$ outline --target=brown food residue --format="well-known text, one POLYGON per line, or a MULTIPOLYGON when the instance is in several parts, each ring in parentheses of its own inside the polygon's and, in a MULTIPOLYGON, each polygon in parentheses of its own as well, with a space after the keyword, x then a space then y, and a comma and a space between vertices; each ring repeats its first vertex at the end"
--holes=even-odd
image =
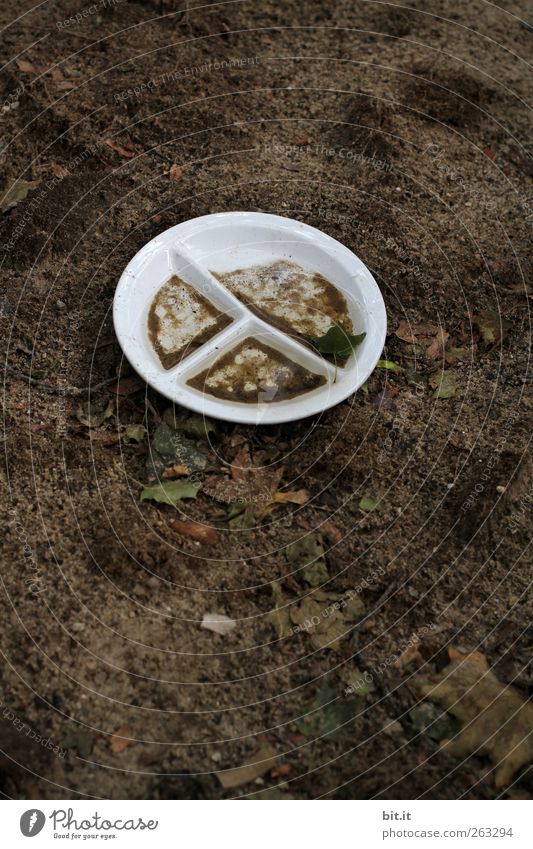
POLYGON ((291 398, 310 391, 326 383, 325 378, 304 368, 273 348, 248 337, 243 342, 215 361, 211 367, 188 381, 189 386, 223 400, 250 403, 276 402, 291 398))
POLYGON ((233 321, 230 316, 223 314, 206 298, 174 274, 160 289, 151 304, 148 316, 148 331, 150 339, 164 368, 169 369, 233 321))
POLYGON ((332 283, 319 273, 305 269, 295 263, 280 260, 273 263, 240 269, 220 274, 212 272, 216 278, 257 315, 279 329, 304 339, 325 334, 332 325, 338 324, 346 328, 347 333, 353 333, 353 328, 346 300, 342 294, 332 283))

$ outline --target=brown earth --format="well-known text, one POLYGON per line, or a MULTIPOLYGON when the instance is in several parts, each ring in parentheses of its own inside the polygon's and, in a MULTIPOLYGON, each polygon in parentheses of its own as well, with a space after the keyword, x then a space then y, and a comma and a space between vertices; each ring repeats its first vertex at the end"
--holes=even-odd
POLYGON ((140 2, 109 2, 69 23, 80 5, 65 1, 38 6, 5 0, 0 15, 5 31, 0 84, 4 189, 20 178, 33 183, 26 196, 0 216, 2 336, 5 340, 5 525, 2 583, 1 785, 4 796, 19 798, 227 798, 272 787, 295 798, 487 798, 531 795, 533 785, 525 767, 506 788, 495 789, 491 762, 480 752, 460 761, 439 750, 439 742, 415 724, 419 667, 435 674, 447 664, 447 647, 484 653, 501 682, 531 693, 530 504, 528 363, 531 301, 528 229, 532 199, 527 64, 532 37, 525 2, 508 1, 504 10, 482 1, 415 0, 411 9, 378 2, 244 2, 213 5, 140 2), (147 240, 175 223, 213 211, 260 210, 293 217, 320 228, 352 248, 372 270, 387 302, 389 334, 384 356, 407 371, 376 370, 362 392, 316 419, 268 429, 222 425, 205 448, 210 465, 199 477, 217 476, 249 444, 256 465, 283 466, 281 486, 311 493, 305 505, 280 504, 250 528, 228 525, 226 507, 204 493, 183 504, 181 517, 219 528, 202 541, 169 525, 174 508, 138 499, 148 446, 125 439, 125 425, 145 422, 151 433, 169 402, 125 378, 132 373, 115 340, 110 316, 114 289, 124 265, 147 240), (281 581, 292 606, 310 590, 285 546, 329 520, 322 528, 332 598, 354 589, 366 612, 335 648, 317 649, 305 628, 279 639, 270 617, 273 581, 281 581), (244 763, 266 743, 279 755, 279 767, 236 789, 224 790, 214 772, 244 763), (415 326, 428 321, 450 335, 435 356, 393 334, 403 319, 415 326), (113 399, 113 414, 89 431, 74 415, 90 384, 92 404, 102 409, 113 399), (356 668, 373 682, 369 692, 358 691, 354 717, 334 719, 354 705, 344 691, 356 668), (223 636, 199 627, 204 612, 237 619, 237 628, 223 636), (457 388, 449 398, 435 398, 436 375, 444 364, 457 388), (501 317, 505 334, 488 337, 484 310, 501 317), (331 704, 304 720, 324 684, 331 704), (415 634, 419 652, 396 662, 415 634), (363 495, 380 500, 369 513, 358 506, 363 495), (49 750, 35 735, 51 739, 49 750))

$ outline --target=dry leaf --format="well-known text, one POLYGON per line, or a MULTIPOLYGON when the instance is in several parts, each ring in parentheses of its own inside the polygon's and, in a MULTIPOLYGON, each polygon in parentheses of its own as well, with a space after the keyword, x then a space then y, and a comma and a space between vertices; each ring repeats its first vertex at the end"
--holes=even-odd
POLYGON ((414 344, 420 341, 420 337, 426 338, 430 337, 434 337, 440 328, 436 325, 429 323, 425 323, 417 325, 412 324, 403 319, 394 333, 401 340, 405 342, 414 344))
POLYGON ((525 701, 516 689, 502 684, 491 670, 485 657, 479 652, 465 654, 449 648, 450 663, 439 673, 426 679, 419 677, 421 695, 442 705, 447 711, 462 721, 463 727, 453 739, 443 741, 442 746, 450 755, 461 758, 476 754, 486 754, 495 765, 495 787, 500 788, 511 782, 516 772, 533 760, 533 705, 525 701))
POLYGON ((306 146, 310 144, 310 140, 308 136, 306 135, 302 135, 295 137, 293 143, 294 144, 298 146, 306 146))
POLYGON ((485 346, 489 347, 500 343, 512 325, 499 312, 491 310, 485 310, 478 315, 472 316, 472 324, 476 326, 481 334, 485 346))
POLYGON ((286 548, 286 554, 289 560, 298 571, 301 571, 301 576, 306 582, 315 587, 325 583, 329 577, 325 555, 325 551, 321 536, 317 534, 308 533, 291 543, 286 548))
POLYGON ((277 759, 276 751, 270 745, 265 745, 245 764, 237 768, 220 771, 215 773, 220 783, 224 789, 232 789, 253 781, 275 767, 277 759))
POLYGON ((183 171, 182 167, 176 164, 173 164, 170 169, 169 173, 169 177, 171 181, 179 181, 183 175, 183 171))
POLYGON ((145 427, 141 424, 130 424, 125 427, 124 435, 127 440, 134 441, 139 443, 144 442, 145 437, 147 432, 145 427))
POLYGON ((88 401, 78 404, 75 415, 82 425, 91 428, 99 427, 109 418, 114 414, 115 408, 114 402, 111 398, 103 410, 97 408, 95 404, 88 401))
POLYGON ((450 335, 439 326, 437 333, 429 346, 426 350, 426 356, 430 359, 435 359, 442 358, 444 355, 445 344, 450 335))
POLYGON ((62 178, 68 175, 69 171, 62 166, 58 164, 54 163, 51 167, 52 172, 55 177, 62 178))
POLYGON ((279 504, 288 503, 300 505, 303 505, 309 501, 310 494, 306 489, 295 491, 281 491, 275 493, 272 500, 272 504, 279 504))
POLYGON ((28 61, 23 59, 17 59, 16 62, 18 67, 21 72, 26 73, 35 73, 36 69, 34 65, 28 61))
POLYGON ((282 639, 290 634, 291 630, 289 610, 289 598, 285 596, 278 581, 271 582, 272 600, 274 604, 274 608, 265 617, 273 626, 279 639, 282 639))
POLYGON ((182 520, 174 519, 169 522, 172 528, 179 533, 192 538, 203 543, 212 545, 218 543, 218 535, 216 529, 207 525, 190 520, 182 520))
POLYGON ((54 82, 62 81, 64 78, 62 71, 57 67, 50 67, 52 68, 47 68, 44 71, 45 74, 50 76, 54 82))
POLYGON ((393 664, 395 668, 401 669, 410 664, 414 659, 420 660, 422 659, 420 654, 418 641, 413 644, 408 646, 398 657, 393 664))
POLYGON ((321 524, 319 528, 320 532, 324 533, 327 539, 330 544, 338 544, 342 539, 342 535, 341 531, 328 520, 327 520, 321 524))
POLYGON ((39 185, 39 181, 33 181, 17 180, 12 186, 0 190, 0 209, 3 214, 25 199, 29 191, 34 189, 39 185))
POLYGON ((126 396, 134 393, 142 388, 144 388, 146 385, 138 375, 122 376, 116 383, 112 385, 111 390, 112 392, 122 396, 126 396))
POLYGON ((246 443, 238 451, 231 465, 231 478, 235 481, 245 480, 253 466, 250 453, 249 447, 246 443))
POLYGON ((271 503, 279 485, 283 472, 282 467, 274 468, 270 467, 254 466, 248 447, 246 444, 240 449, 235 457, 231 466, 231 479, 218 476, 213 476, 206 479, 204 483, 203 492, 218 501, 229 504, 245 504, 250 515, 256 518, 263 516, 271 503))
POLYGON ((243 487, 237 483, 223 476, 217 475, 210 475, 204 481, 203 492, 210 497, 219 502, 227 504, 245 502, 243 487))
MULTIPOLYGON (((121 146, 115 143, 112 138, 107 138, 104 143, 113 150, 118 153, 124 157, 129 158, 135 156, 135 151, 126 149, 126 146, 121 146)), ((132 147, 131 143, 128 143, 128 147, 132 147)))
POLYGON ((225 635, 231 632, 236 626, 236 621, 223 614, 211 613, 213 614, 204 614, 201 625, 202 628, 212 631, 218 634, 225 635))
POLYGON ((76 87, 76 83, 74 81, 66 80, 59 80, 56 85, 57 90, 68 90, 72 89, 76 87))
POLYGON ((280 778, 284 778, 288 776, 291 772, 292 768, 290 764, 283 764, 271 771, 271 778, 273 779, 280 778))
POLYGON ((412 324, 403 319, 394 334, 399 338, 406 343, 422 345, 426 350, 426 356, 430 359, 443 358, 445 344, 450 335, 441 327, 432 323, 412 324))
POLYGON ((120 753, 126 749, 130 745, 132 741, 124 736, 129 733, 125 727, 121 726, 117 730, 112 736, 110 742, 110 748, 113 753, 120 753))
POLYGON ((364 612, 364 606, 358 597, 338 596, 334 594, 316 590, 313 594, 304 598, 299 606, 293 606, 290 610, 290 620, 299 627, 294 632, 304 631, 309 633, 313 647, 317 649, 327 648, 334 650, 338 648, 341 640, 349 636, 351 632, 349 624, 360 618, 364 612))
POLYGON ((190 468, 185 464, 175 464, 163 470, 161 476, 162 479, 174 479, 178 477, 187 476, 191 473, 190 468))
POLYGON ((442 370, 430 376, 429 383, 434 390, 433 397, 437 399, 447 399, 453 397, 457 391, 457 381, 455 373, 451 370, 442 370))

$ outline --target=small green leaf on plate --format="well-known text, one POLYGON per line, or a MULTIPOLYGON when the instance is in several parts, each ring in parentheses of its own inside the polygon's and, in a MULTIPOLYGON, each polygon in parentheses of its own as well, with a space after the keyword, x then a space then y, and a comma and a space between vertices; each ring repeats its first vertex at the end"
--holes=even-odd
POLYGON ((201 483, 193 483, 183 480, 164 482, 145 487, 140 494, 140 501, 151 500, 164 504, 168 504, 174 506, 182 499, 191 498, 196 498, 198 491, 201 487, 201 483))
POLYGON ((360 500, 359 504, 359 508, 365 512, 370 512, 374 511, 377 507, 378 501, 370 496, 364 495, 360 500))
POLYGON ((347 359, 355 349, 365 338, 366 332, 356 335, 349 335, 340 325, 336 324, 329 328, 327 332, 322 336, 316 337, 311 337, 310 340, 319 352, 341 358, 342 359, 347 359))

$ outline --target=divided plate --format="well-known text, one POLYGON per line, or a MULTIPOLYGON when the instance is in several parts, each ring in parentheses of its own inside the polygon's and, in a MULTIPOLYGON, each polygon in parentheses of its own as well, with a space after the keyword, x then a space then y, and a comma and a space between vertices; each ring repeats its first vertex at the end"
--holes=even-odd
POLYGON ((368 378, 380 356, 386 336, 386 316, 384 302, 376 282, 364 264, 346 247, 317 229, 294 220, 264 213, 230 212, 203 216, 174 226, 153 239, 134 256, 122 274, 115 293, 113 314, 116 334, 127 359, 142 378, 156 390, 174 402, 204 415, 229 421, 252 424, 271 424, 295 420, 316 414, 338 403, 356 391, 368 378), (293 262, 307 270, 320 273, 342 292, 347 303, 355 334, 365 331, 367 335, 343 367, 336 368, 297 339, 277 329, 255 315, 214 276, 246 267, 272 263, 278 260, 293 262), (260 393, 258 403, 223 400, 189 385, 188 381, 210 369, 214 363, 248 337, 274 349, 325 380, 317 388, 284 400, 269 400, 269 393, 260 393), (177 275, 233 321, 169 369, 163 367, 148 335, 148 316, 154 296, 173 275, 177 275))

